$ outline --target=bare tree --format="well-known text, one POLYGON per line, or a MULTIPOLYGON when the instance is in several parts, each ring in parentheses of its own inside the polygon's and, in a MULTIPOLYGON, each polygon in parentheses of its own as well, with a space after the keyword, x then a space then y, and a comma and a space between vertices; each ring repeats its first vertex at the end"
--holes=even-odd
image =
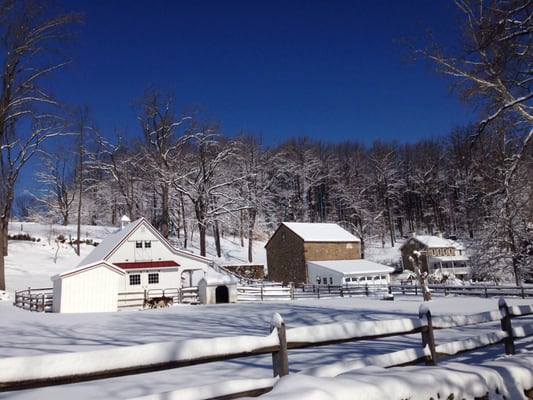
POLYGON ((1 72, 2 78, 0 97, 0 166, 1 170, 0 205, 0 289, 6 288, 3 256, 7 255, 7 237, 9 218, 14 197, 15 184, 22 168, 35 153, 40 144, 46 139, 58 133, 60 124, 51 109, 58 105, 44 85, 45 78, 53 72, 65 65, 65 58, 61 52, 61 39, 67 37, 69 24, 79 21, 79 15, 75 14, 58 15, 50 17, 50 6, 45 2, 30 0, 2 0, 0 4, 0 50, 3 63, 1 72))
POLYGON ((118 198, 116 206, 121 210, 119 212, 126 214, 131 220, 135 219, 138 212, 142 176, 144 169, 142 166, 143 160, 139 152, 129 146, 121 135, 117 135, 116 143, 111 143, 111 141, 99 135, 100 148, 102 149, 102 156, 98 161, 97 168, 104 172, 106 176, 111 182, 116 189, 118 198))
POLYGON ((70 222, 70 218, 76 194, 74 186, 74 163, 72 151, 67 151, 64 147, 60 147, 51 152, 43 152, 41 157, 42 167, 37 171, 36 176, 39 182, 44 185, 44 194, 37 197, 39 202, 43 204, 53 218, 59 216, 61 217, 61 224, 66 225, 70 222))
POLYGON ((382 244, 384 245, 385 241, 384 234, 388 229, 391 247, 395 246, 395 230, 393 221, 394 217, 393 212, 393 203, 399 192, 398 167, 397 152, 394 146, 388 146, 380 142, 375 142, 369 153, 370 162, 372 171, 372 178, 374 191, 379 208, 383 217, 382 244))
MULTIPOLYGON (((484 114, 477 133, 478 140, 488 132, 488 127, 494 126, 501 136, 504 162, 501 164, 503 175, 498 189, 492 193, 499 208, 497 222, 500 227, 497 231, 504 237, 494 238, 509 243, 508 247, 514 261, 520 256, 519 246, 516 246, 517 220, 514 216, 518 214, 515 187, 523 187, 523 175, 519 173, 521 166, 528 163, 531 156, 531 139, 533 135, 533 55, 531 49, 533 45, 533 3, 529 0, 506 0, 498 1, 476 0, 454 0, 461 13, 463 25, 462 47, 459 52, 447 50, 436 41, 418 52, 433 61, 441 72, 457 79, 457 86, 462 96, 483 106, 484 114), (499 129, 505 125, 507 129, 499 129)), ((513 261, 513 269, 517 270, 517 263, 513 261)), ((518 275, 514 275, 519 283, 518 275)))
POLYGON ((197 127, 192 126, 192 132, 189 136, 189 143, 185 154, 186 172, 178 172, 176 177, 173 181, 174 187, 193 203, 196 220, 200 236, 200 251, 202 256, 206 256, 206 234, 209 226, 215 223, 221 215, 240 211, 243 207, 230 195, 232 191, 228 190, 244 178, 239 175, 233 176, 229 174, 224 174, 224 169, 230 166, 235 157, 237 147, 232 142, 226 143, 218 132, 218 127, 204 124, 197 127))
POLYGON ((271 192, 275 190, 274 185, 278 173, 277 169, 270 167, 280 162, 272 151, 262 151, 261 144, 255 137, 244 135, 239 136, 237 145, 240 149, 237 153, 237 176, 241 176, 244 178, 239 181, 238 190, 238 196, 242 202, 243 208, 241 212, 241 231, 246 230, 246 234, 248 242, 248 261, 253 262, 253 247, 256 225, 258 217, 261 211, 271 208, 272 202, 271 192))
POLYGON ((146 151, 145 156, 150 165, 146 175, 153 179, 155 174, 157 184, 155 188, 159 190, 159 194, 161 201, 161 211, 157 225, 164 237, 168 237, 170 222, 170 192, 172 185, 172 161, 179 158, 182 146, 188 139, 184 136, 178 136, 177 129, 183 127, 190 117, 177 117, 172 109, 174 99, 170 96, 165 96, 154 90, 148 90, 141 101, 137 114, 143 134, 146 151))

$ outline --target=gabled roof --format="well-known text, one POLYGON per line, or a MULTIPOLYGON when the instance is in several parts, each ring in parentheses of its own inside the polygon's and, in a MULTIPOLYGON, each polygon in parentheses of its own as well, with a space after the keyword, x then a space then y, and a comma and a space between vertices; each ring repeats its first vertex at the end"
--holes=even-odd
POLYGON ((408 239, 402 244, 401 248, 405 246, 411 240, 417 241, 428 248, 446 248, 453 247, 457 249, 465 249, 462 245, 452 240, 443 238, 437 236, 425 235, 417 235, 408 239))
POLYGON ((205 257, 188 252, 176 249, 162 236, 160 232, 156 229, 143 217, 132 222, 116 232, 108 236, 90 253, 77 265, 80 266, 94 263, 103 260, 108 260, 113 254, 123 243, 127 241, 130 236, 142 226, 145 226, 160 241, 173 253, 181 256, 193 258, 208 262, 212 260, 205 257))
POLYGON ((358 259, 354 260, 339 260, 317 261, 309 261, 307 265, 313 265, 330 270, 341 273, 345 275, 350 274, 365 274, 380 273, 388 274, 394 272, 394 268, 364 259, 358 259))
POLYGON ((99 260, 101 261, 90 264, 85 264, 76 268, 72 270, 68 271, 52 276, 51 279, 53 281, 66 278, 75 275, 100 267, 104 267, 120 275, 124 275, 125 271, 108 262, 99 260))
POLYGON ((306 223, 284 222, 281 224, 285 226, 297 235, 305 242, 359 242, 361 240, 335 223, 306 223))

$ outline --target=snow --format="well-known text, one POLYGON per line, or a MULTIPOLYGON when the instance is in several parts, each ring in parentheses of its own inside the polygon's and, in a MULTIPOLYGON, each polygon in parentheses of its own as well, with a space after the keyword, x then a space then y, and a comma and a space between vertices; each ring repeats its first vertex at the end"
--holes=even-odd
MULTIPOLYGON (((431 311, 434 326, 451 328, 435 332, 438 349, 456 352, 475 344, 501 340, 498 322, 488 322, 498 315, 498 298, 433 297, 431 302, 423 303, 421 297, 399 295, 389 302, 364 297, 188 306, 176 304, 171 308, 110 313, 59 314, 30 312, 12 306, 14 289, 51 287, 50 277, 73 269, 80 259, 69 244, 57 244, 53 238, 65 228, 25 223, 21 230, 41 239, 37 242, 10 242, 6 266, 7 293, 0 293, 0 315, 2 334, 0 345, 0 380, 43 377, 53 374, 87 373, 104 367, 109 369, 187 359, 204 355, 225 354, 237 348, 248 351, 277 344, 277 332, 269 329, 285 323, 289 341, 314 342, 353 335, 372 336, 396 330, 410 331, 420 325, 418 316, 421 303, 431 311), (472 323, 476 334, 459 325, 472 323)), ((430 353, 428 348, 422 348, 420 334, 289 351, 289 376, 272 378, 271 355, 248 357, 146 374, 42 388, 0 393, 0 399, 131 399, 201 399, 249 389, 274 385, 274 389, 260 398, 267 399, 412 399, 446 398, 453 393, 454 398, 472 399, 489 393, 491 399, 525 399, 524 391, 533 387, 533 338, 517 342, 517 355, 505 357, 503 343, 441 361, 437 367, 416 366, 389 368, 385 366, 417 359, 430 353)), ((87 237, 100 241, 117 228, 83 227, 87 237)), ((507 302, 513 313, 527 313, 532 301, 508 297, 507 302)), ((247 250, 234 245, 226 238, 223 245, 225 253, 245 260, 247 250)), ((531 328, 512 327, 517 334, 531 332, 531 328)), ((263 244, 257 242, 258 260, 263 258, 263 244)), ((94 247, 82 245, 82 258, 94 247)))
POLYGON ((295 233, 306 242, 360 242, 360 239, 356 237, 336 224, 332 223, 309 223, 285 222, 282 224, 284 225, 295 233))
POLYGON ((346 274, 360 275, 369 274, 374 274, 378 273, 387 274, 394 272, 394 268, 379 264, 366 259, 362 259, 358 260, 315 261, 308 262, 309 265, 314 265, 346 274))
MULTIPOLYGON (((418 241, 428 247, 433 248, 453 247, 463 250, 464 246, 457 242, 449 239, 442 238, 437 236, 425 235, 417 235, 412 238, 418 241)), ((407 239, 405 243, 406 243, 411 239, 407 239)))

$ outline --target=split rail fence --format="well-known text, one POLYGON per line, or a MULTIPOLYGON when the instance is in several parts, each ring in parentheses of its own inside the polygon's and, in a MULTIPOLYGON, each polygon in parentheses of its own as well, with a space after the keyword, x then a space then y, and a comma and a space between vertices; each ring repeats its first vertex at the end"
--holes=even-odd
POLYGON ((52 311, 53 301, 53 288, 29 288, 27 289, 19 290, 15 291, 15 296, 14 305, 20 308, 32 311, 38 311, 43 312, 47 311, 52 311))
POLYGON ((94 357, 95 352, 71 353, 0 359, 0 392, 10 391, 79 382, 172 369, 194 365, 266 354, 272 354, 273 378, 264 378, 250 381, 245 391, 235 392, 235 388, 230 385, 225 393, 217 392, 217 399, 233 399, 245 396, 256 396, 270 391, 279 377, 289 374, 289 350, 300 349, 382 338, 421 334, 421 345, 386 354, 357 359, 350 362, 351 369, 372 365, 387 367, 424 363, 428 365, 436 365, 439 359, 489 346, 504 343, 505 354, 515 354, 515 340, 533 336, 533 305, 508 306, 503 298, 498 301, 498 310, 470 315, 454 315, 434 317, 425 303, 420 307, 418 317, 375 321, 358 321, 299 327, 287 329, 281 315, 274 314, 270 326, 270 335, 263 336, 224 337, 149 344, 98 351, 98 357, 94 357), (454 329, 458 327, 478 326, 485 323, 498 323, 498 328, 482 335, 476 334, 477 329, 468 332, 468 339, 436 344, 434 331, 440 329, 454 329), (153 346, 160 346, 159 356, 154 356, 135 365, 128 364, 128 356, 159 347, 153 346), (46 357, 53 357, 56 371, 38 370, 30 367, 37 363, 46 365, 46 357), (115 360, 113 366, 102 364, 100 360, 115 360), (185 351, 192 346, 198 350, 193 353, 185 351))

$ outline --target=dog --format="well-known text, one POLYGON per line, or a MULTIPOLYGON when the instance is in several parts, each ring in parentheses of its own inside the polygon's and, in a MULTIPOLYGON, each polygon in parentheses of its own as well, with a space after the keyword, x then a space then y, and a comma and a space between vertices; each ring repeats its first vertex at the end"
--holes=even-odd
POLYGON ((160 296, 162 297, 157 297, 146 299, 144 301, 144 308, 158 308, 169 307, 173 305, 173 299, 172 297, 160 296))

